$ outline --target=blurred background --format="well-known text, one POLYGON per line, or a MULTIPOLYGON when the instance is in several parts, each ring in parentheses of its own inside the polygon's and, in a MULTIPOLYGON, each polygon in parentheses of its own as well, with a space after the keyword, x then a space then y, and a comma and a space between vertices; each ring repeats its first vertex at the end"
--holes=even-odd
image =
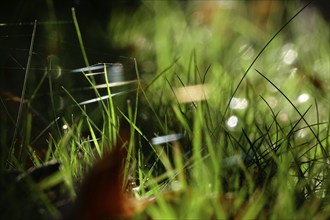
MULTIPOLYGON (((92 71, 85 67, 109 62, 109 72, 114 71, 121 76, 113 79, 110 73, 109 82, 121 82, 129 84, 136 79, 135 58, 142 78, 147 86, 151 101, 160 106, 170 102, 172 92, 164 82, 165 78, 175 87, 197 83, 196 70, 203 79, 203 83, 209 83, 212 96, 210 100, 216 112, 220 105, 219 100, 227 100, 246 69, 256 55, 276 31, 304 5, 307 1, 175 1, 142 1, 138 0, 116 1, 89 1, 85 0, 63 1, 10 1, 6 0, 1 2, 0 15, 0 67, 1 119, 4 136, 10 137, 10 132, 18 115, 19 103, 24 100, 26 111, 32 111, 35 135, 59 117, 70 117, 75 114, 74 103, 70 95, 79 103, 95 99, 95 93, 82 73, 92 71), (33 29, 35 19, 37 23, 30 68, 26 69, 33 29), (73 18, 72 9, 74 7, 83 42, 83 48, 79 41, 73 18), (23 84, 26 73, 26 89, 22 97, 23 84), (82 48, 86 51, 87 60, 83 58, 82 48), (159 75, 163 80, 157 80, 159 75), (166 72, 170 67, 170 74, 166 72), (166 77, 161 77, 164 72, 166 77)), ((329 2, 320 0, 312 3, 285 29, 279 35, 254 66, 261 71, 266 71, 269 77, 299 102, 312 101, 314 96, 321 100, 326 100, 329 89, 329 29, 329 2)), ((233 110, 244 109, 248 100, 246 88, 254 87, 255 91, 264 91, 270 104, 275 108, 281 101, 273 89, 255 74, 249 74, 246 83, 238 93, 242 98, 237 97, 236 103, 244 105, 233 110)), ((324 106, 320 103, 320 115, 327 119, 328 101, 324 101, 324 106)), ((112 92, 132 91, 132 87, 122 87, 112 92)), ((290 118, 290 113, 282 115, 283 120, 290 118)), ((104 78, 97 81, 98 85, 105 83, 104 78)), ((12 138, 8 138, 1 143, 10 142, 12 138)), ((149 120, 145 113, 142 118, 149 120)))

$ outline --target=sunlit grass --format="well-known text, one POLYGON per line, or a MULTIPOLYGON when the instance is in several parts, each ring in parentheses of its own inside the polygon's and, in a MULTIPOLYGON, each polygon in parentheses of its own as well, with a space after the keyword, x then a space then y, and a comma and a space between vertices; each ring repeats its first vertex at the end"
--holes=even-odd
MULTIPOLYGON (((80 105, 73 94, 64 87, 62 88, 68 98, 78 110, 70 118, 52 119, 50 125, 57 134, 49 133, 47 150, 44 157, 37 155, 31 142, 31 115, 27 115, 21 147, 37 168, 51 161, 60 162, 60 169, 40 182, 28 184, 33 194, 40 195, 34 191, 37 183, 41 198, 32 199, 40 202, 40 210, 56 218, 60 217, 59 205, 52 203, 44 192, 61 183, 60 193, 66 203, 75 200, 80 185, 89 169, 119 142, 123 142, 128 152, 124 160, 123 186, 136 200, 153 199, 152 203, 134 215, 132 219, 244 219, 267 218, 279 219, 310 218, 329 218, 329 154, 330 150, 329 79, 329 28, 318 14, 314 15, 312 31, 300 27, 305 15, 305 9, 284 27, 277 17, 283 13, 289 14, 288 21, 300 8, 294 3, 288 7, 277 5, 274 13, 269 12, 267 23, 258 20, 257 11, 249 11, 245 3, 237 1, 226 4, 207 2, 179 3, 175 1, 146 1, 133 16, 117 16, 108 24, 109 40, 118 45, 134 45, 133 58, 126 58, 136 63, 134 73, 138 81, 130 98, 115 98, 110 87, 105 88, 108 99, 99 101, 91 113, 90 108, 80 105), (189 97, 189 101, 182 101, 178 89, 192 93, 191 88, 199 90, 199 98, 189 97), (153 138, 176 134, 176 140, 153 144, 153 138), (123 134, 121 128, 129 133, 129 139, 123 134), (87 129, 88 135, 82 135, 87 129)), ((6 163, 10 169, 29 173, 24 166, 25 159, 17 158, 14 152, 9 152, 6 163)), ((74 16, 76 28, 86 64, 88 55, 84 49, 76 17, 74 16)), ((92 86, 96 99, 101 97, 94 80, 86 76, 86 80, 92 86)), ((105 65, 103 71, 106 85, 111 81, 105 65)))

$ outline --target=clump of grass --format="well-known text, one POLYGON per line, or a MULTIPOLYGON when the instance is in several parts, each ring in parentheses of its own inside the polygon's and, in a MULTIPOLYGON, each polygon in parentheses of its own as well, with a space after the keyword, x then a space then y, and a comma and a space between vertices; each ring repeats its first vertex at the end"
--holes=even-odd
MULTIPOLYGON (((108 86, 106 92, 109 98, 98 102, 97 112, 101 117, 101 123, 95 121, 86 108, 79 105, 74 96, 64 88, 67 95, 80 109, 80 113, 71 119, 61 118, 65 128, 59 137, 50 135, 46 154, 43 158, 37 156, 31 145, 28 152, 35 167, 51 161, 58 161, 61 165, 56 172, 39 182, 32 178, 28 188, 35 196, 40 205, 39 211, 56 218, 60 216, 60 202, 68 203, 74 200, 81 181, 95 161, 103 157, 105 151, 111 151, 121 138, 128 152, 124 162, 123 187, 138 201, 152 198, 152 202, 131 218, 172 219, 198 219, 309 218, 329 218, 329 133, 329 103, 326 98, 329 89, 324 82, 328 82, 327 67, 329 63, 329 53, 318 49, 328 44, 329 32, 320 19, 315 25, 316 33, 308 33, 313 36, 323 36, 314 44, 306 45, 295 20, 305 12, 302 8, 297 14, 283 7, 289 13, 295 14, 277 31, 274 26, 265 31, 241 14, 246 5, 237 5, 229 10, 220 6, 205 20, 204 4, 189 4, 185 11, 178 2, 166 2, 158 1, 154 3, 148 2, 131 18, 119 17, 115 23, 109 23, 109 29, 112 33, 112 41, 121 45, 136 43, 139 48, 135 53, 135 71, 138 81, 136 91, 123 108, 112 97, 112 90, 108 86), (189 85, 201 85, 208 89, 205 100, 181 103, 175 89, 180 87, 188 90, 189 85), (155 144, 152 139, 176 133, 175 140, 155 144), (55 192, 64 197, 51 200, 48 192, 55 192), (124 137, 120 131, 124 127, 131 137, 124 137), (139 24, 143 16, 154 18, 139 24), (305 51, 310 52, 313 59, 305 58, 305 51), (60 190, 54 191, 52 187, 60 185, 60 190), (86 127, 89 135, 81 135, 86 127), (267 32, 276 33, 271 37, 267 32)), ((8 162, 18 167, 21 162, 11 153, 8 162)), ((96 98, 100 96, 94 81, 86 77, 94 88, 96 98)), ((107 71, 104 66, 105 81, 109 83, 107 71)), ((86 52, 83 59, 88 63, 86 52)), ((277 23, 270 17, 269 22, 277 23)))

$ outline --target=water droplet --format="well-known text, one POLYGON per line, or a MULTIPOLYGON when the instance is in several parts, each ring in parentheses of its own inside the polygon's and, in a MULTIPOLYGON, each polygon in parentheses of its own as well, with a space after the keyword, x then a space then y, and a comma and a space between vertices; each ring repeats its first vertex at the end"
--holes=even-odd
POLYGON ((244 98, 239 98, 233 97, 230 102, 230 108, 233 109, 244 109, 248 107, 248 100, 244 98))
POLYGON ((299 138, 303 138, 307 136, 308 132, 306 129, 302 129, 297 132, 297 137, 299 138))
POLYGON ((300 103, 300 104, 305 102, 308 101, 310 96, 306 93, 304 93, 298 96, 300 97, 297 98, 297 102, 300 103))
POLYGON ((227 121, 227 125, 229 128, 233 128, 237 126, 238 122, 238 120, 237 116, 233 115, 229 117, 227 121))
POLYGON ((283 48, 282 56, 282 60, 284 64, 290 65, 294 63, 298 56, 298 55, 297 51, 293 49, 293 45, 291 44, 286 44, 283 48))

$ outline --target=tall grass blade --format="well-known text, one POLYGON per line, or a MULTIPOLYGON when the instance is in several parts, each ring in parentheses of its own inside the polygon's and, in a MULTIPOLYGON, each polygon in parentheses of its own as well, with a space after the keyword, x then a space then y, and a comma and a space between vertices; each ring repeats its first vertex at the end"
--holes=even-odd
POLYGON ((224 122, 225 118, 225 116, 229 108, 231 102, 233 98, 236 94, 240 86, 250 70, 255 63, 263 53, 266 49, 271 43, 292 21, 294 19, 314 1, 315 0, 311 0, 306 4, 297 12, 286 22, 280 28, 270 39, 265 45, 259 52, 248 67, 243 75, 240 80, 238 84, 235 88, 228 102, 224 111, 223 116, 221 123, 219 123, 218 124, 212 133, 212 135, 215 133, 218 128, 219 128, 220 124, 224 122))
POLYGON ((18 131, 21 121, 22 114, 23 108, 24 99, 27 85, 27 81, 29 76, 30 67, 33 53, 34 43, 36 34, 37 26, 37 20, 35 20, 34 23, 33 30, 31 38, 30 46, 29 51, 27 63, 25 70, 25 75, 23 83, 22 91, 21 95, 21 99, 20 103, 17 117, 16 122, 15 128, 14 130, 13 137, 9 152, 9 156, 11 155, 14 149, 14 145, 17 137, 18 131))
POLYGON ((325 149, 321 141, 320 141, 318 136, 309 124, 305 118, 303 114, 301 114, 301 113, 289 98, 285 95, 283 91, 278 87, 269 79, 266 76, 256 69, 256 72, 260 75, 272 85, 276 90, 280 92, 282 96, 286 99, 299 115, 301 118, 305 123, 308 127, 310 131, 311 131, 315 138, 318 142, 320 146, 325 157, 329 157, 328 153, 325 149))
POLYGON ((83 41, 80 30, 77 18, 76 17, 75 9, 73 8, 70 10, 72 11, 73 23, 74 23, 77 35, 80 46, 84 61, 86 66, 90 66, 87 56, 83 42, 83 41))

